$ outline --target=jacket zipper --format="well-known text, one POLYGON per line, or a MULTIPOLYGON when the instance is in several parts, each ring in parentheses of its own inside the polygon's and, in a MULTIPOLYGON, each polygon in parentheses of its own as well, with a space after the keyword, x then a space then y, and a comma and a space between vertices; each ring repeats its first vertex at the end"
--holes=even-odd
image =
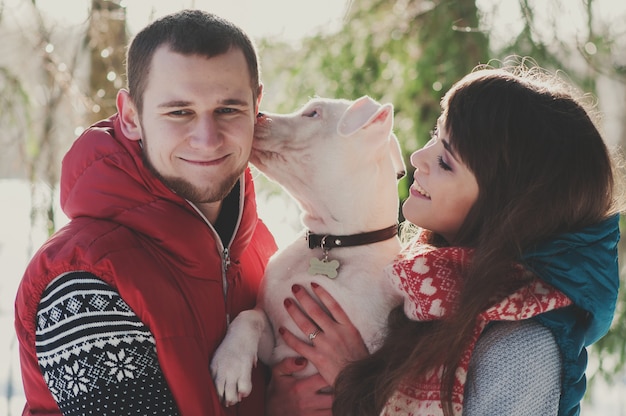
POLYGON ((240 226, 243 213, 243 209, 245 192, 245 175, 241 175, 240 180, 239 211, 237 221, 232 235, 228 245, 224 247, 218 234, 213 226, 199 209, 194 204, 189 201, 187 201, 190 205, 203 219, 213 233, 217 245, 222 247, 221 255, 222 265, 222 277, 223 293, 225 309, 226 325, 229 326, 231 321, 230 311, 228 305, 228 293, 229 285, 227 277, 227 271, 231 262, 229 249, 233 242, 240 226))
MULTIPOLYGON (((224 297, 226 312, 225 310, 226 318, 226 322, 227 328, 230 324, 231 320, 228 298, 228 293, 229 285, 227 277, 227 271, 231 263, 230 254, 230 248, 234 241, 242 221, 245 196, 245 173, 240 177, 239 184, 239 210, 236 223, 234 228, 233 233, 227 246, 223 248, 222 255, 223 288, 224 292, 224 297)), ((221 241, 219 237, 217 241, 221 241)))
POLYGON ((230 325, 231 318, 230 313, 228 309, 228 298, 227 300, 228 286, 229 286, 227 276, 227 271, 230 264, 230 259, 229 248, 225 247, 221 253, 222 257, 222 273, 223 293, 225 302, 226 310, 226 322, 227 326, 230 325))

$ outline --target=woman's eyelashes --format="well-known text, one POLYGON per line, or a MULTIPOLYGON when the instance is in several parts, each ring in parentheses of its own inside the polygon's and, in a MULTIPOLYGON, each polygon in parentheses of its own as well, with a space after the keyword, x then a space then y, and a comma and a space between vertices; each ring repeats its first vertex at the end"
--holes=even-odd
MULTIPOLYGON (((430 131, 430 138, 429 142, 423 147, 428 147, 437 143, 438 139, 438 135, 439 133, 438 128, 436 128, 430 131)), ((438 155, 437 158, 438 164, 443 170, 448 171, 452 171, 452 167, 446 163, 442 155, 438 155)))
POLYGON ((446 171, 452 171, 452 170, 451 166, 447 164, 444 160, 442 156, 438 156, 437 159, 438 159, 438 163, 441 168, 446 171))

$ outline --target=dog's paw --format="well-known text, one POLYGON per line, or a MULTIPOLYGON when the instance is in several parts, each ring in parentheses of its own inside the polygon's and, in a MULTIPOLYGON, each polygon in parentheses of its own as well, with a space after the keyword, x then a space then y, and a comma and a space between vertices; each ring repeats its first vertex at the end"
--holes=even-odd
POLYGON ((220 347, 216 352, 211 363, 211 373, 219 396, 226 406, 230 406, 239 402, 250 394, 252 389, 251 375, 252 369, 256 366, 257 360, 256 354, 247 354, 220 347))

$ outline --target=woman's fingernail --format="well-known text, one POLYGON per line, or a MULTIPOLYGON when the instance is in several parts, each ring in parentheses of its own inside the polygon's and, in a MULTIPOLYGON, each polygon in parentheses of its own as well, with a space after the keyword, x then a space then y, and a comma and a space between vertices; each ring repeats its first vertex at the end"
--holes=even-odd
POLYGON ((281 335, 283 335, 285 332, 286 331, 284 327, 279 327, 279 330, 278 330, 281 335))
POLYGON ((292 304, 292 303, 291 299, 287 298, 284 301, 284 306, 287 307, 291 306, 292 304))
POLYGON ((318 288, 319 286, 320 285, 315 282, 311 282, 311 286, 314 288, 318 288))
POLYGON ((300 285, 293 285, 292 287, 292 291, 294 294, 300 291, 301 287, 300 285))
POLYGON ((295 364, 299 366, 302 366, 306 364, 306 359, 303 357, 297 357, 295 360, 295 364))

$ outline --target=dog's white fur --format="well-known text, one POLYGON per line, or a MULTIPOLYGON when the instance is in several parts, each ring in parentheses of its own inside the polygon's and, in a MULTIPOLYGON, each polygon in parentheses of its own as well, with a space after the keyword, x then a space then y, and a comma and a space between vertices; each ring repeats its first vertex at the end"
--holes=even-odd
MULTIPOLYGON (((298 111, 287 115, 267 114, 258 118, 251 158, 251 162, 269 178, 280 184, 298 203, 302 211, 302 224, 314 234, 351 235, 385 228, 397 223, 398 207, 397 178, 404 173, 405 167, 396 137, 392 132, 393 108, 391 104, 382 105, 365 95, 356 101, 315 98, 298 111)), ((251 392, 250 372, 258 357, 265 363, 272 365, 296 353, 285 344, 277 331, 282 326, 307 339, 285 311, 283 300, 292 296, 291 289, 295 283, 308 288, 313 281, 325 288, 341 305, 361 334, 371 352, 383 336, 387 317, 391 308, 399 302, 383 273, 383 268, 391 262, 401 247, 397 237, 369 245, 334 248, 329 251, 329 258, 341 262, 335 280, 323 275, 311 276, 307 271, 311 257, 323 259, 322 248, 309 249, 305 234, 270 259, 260 290, 257 308, 240 313, 233 321, 223 342, 215 353, 211 367, 218 393, 228 405, 236 403, 251 392)), ((313 366, 298 375, 303 376, 317 372, 313 366)))

